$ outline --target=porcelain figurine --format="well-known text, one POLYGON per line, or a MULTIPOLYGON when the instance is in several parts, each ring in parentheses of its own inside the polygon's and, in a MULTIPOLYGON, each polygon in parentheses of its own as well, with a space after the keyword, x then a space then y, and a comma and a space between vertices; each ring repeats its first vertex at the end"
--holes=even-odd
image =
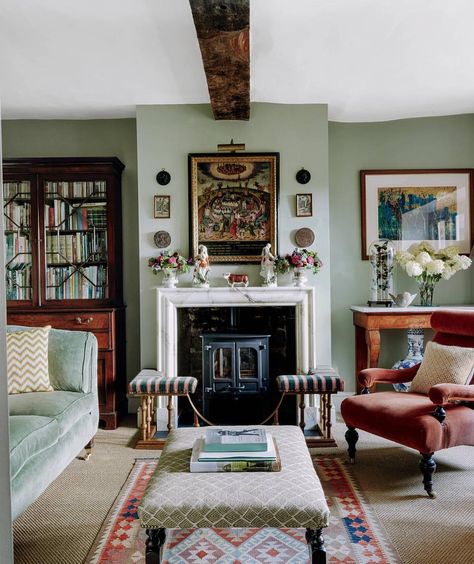
POLYGON ((416 298, 417 294, 411 294, 408 292, 404 292, 396 295, 390 293, 389 295, 392 299, 397 307, 408 307, 413 301, 416 298))
POLYGON ((271 252, 271 244, 269 243, 262 249, 261 258, 261 268, 260 275, 264 280, 262 286, 273 287, 277 285, 275 270, 275 266, 274 265, 276 258, 271 252))
POLYGON ((198 248, 198 254, 195 259, 195 267, 193 275, 193 280, 192 282, 194 287, 203 288, 209 288, 209 275, 210 271, 208 251, 206 246, 201 244, 198 248))

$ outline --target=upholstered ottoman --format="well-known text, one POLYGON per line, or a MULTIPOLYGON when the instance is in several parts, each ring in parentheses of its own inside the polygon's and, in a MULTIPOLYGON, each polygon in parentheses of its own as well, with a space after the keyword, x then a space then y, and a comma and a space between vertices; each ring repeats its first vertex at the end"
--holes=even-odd
MULTIPOLYGON (((195 392, 197 385, 197 379, 193 377, 167 377, 158 371, 150 369, 144 369, 129 383, 129 393, 131 397, 141 397, 141 414, 140 437, 136 443, 134 448, 162 448, 165 441, 153 438, 156 430, 156 428, 153 423, 155 413, 154 398, 164 396, 168 398, 167 406, 168 412, 168 417, 167 428, 169 433, 173 426, 173 397, 180 396, 185 396, 189 399, 189 395, 195 392)), ((199 425, 196 415, 195 414, 194 423, 195 427, 199 425)))
POLYGON ((192 447, 195 439, 203 435, 205 429, 185 428, 174 429, 170 432, 157 468, 148 485, 138 509, 141 526, 147 529, 146 564, 160 563, 160 552, 165 540, 165 528, 205 528, 209 527, 226 528, 307 528, 306 537, 310 548, 311 562, 320 564, 326 562, 322 528, 328 527, 330 514, 320 482, 317 476, 301 430, 296 426, 266 426, 266 430, 276 439, 281 459, 282 470, 278 472, 253 472, 189 473, 189 467, 192 447))
MULTIPOLYGON (((282 394, 282 400, 285 395, 299 395, 300 420, 299 424, 303 432, 305 427, 305 395, 316 394, 320 396, 320 400, 319 437, 307 437, 308 446, 315 447, 328 446, 326 447, 337 446, 332 434, 332 427, 331 412, 332 408, 331 395, 344 390, 344 380, 337 376, 330 376, 318 374, 316 371, 311 370, 308 374, 294 375, 281 375, 277 377, 277 388, 282 394)), ((278 424, 278 408, 275 413, 274 424, 278 424)))

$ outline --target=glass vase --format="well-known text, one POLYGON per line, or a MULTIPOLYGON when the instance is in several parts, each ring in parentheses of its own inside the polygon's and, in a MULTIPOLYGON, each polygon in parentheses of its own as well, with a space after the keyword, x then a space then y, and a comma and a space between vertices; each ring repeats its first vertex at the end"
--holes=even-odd
MULTIPOLYGON (((424 329, 410 329, 407 331, 408 351, 406 357, 396 362, 392 367, 392 368, 397 370, 409 368, 419 363, 423 360, 424 334, 424 329)), ((396 383, 392 385, 396 391, 406 392, 409 391, 411 382, 405 383, 396 383)))
POLYGON ((177 284, 178 282, 176 269, 163 269, 164 276, 163 277, 163 286, 167 288, 174 288, 177 284))
POLYGON ((307 278, 305 274, 305 269, 302 267, 296 267, 293 269, 292 278, 293 286, 296 287, 305 287, 307 280, 307 278))
POLYGON ((395 250, 391 241, 387 239, 381 239, 373 242, 369 248, 369 257, 372 269, 371 278, 369 305, 392 305, 392 300, 389 294, 393 293, 393 274, 395 250))
POLYGON ((420 306, 425 306, 429 307, 433 305, 433 297, 435 282, 432 280, 418 280, 419 293, 420 299, 420 306))

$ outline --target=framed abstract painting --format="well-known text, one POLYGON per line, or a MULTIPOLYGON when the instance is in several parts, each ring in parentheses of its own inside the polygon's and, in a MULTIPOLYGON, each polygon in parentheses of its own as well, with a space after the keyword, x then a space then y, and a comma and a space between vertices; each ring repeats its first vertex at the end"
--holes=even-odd
POLYGON ((188 158, 190 210, 191 218, 190 245, 193 255, 197 254, 199 245, 203 244, 207 247, 210 260, 216 263, 225 263, 260 262, 262 249, 266 244, 271 243, 273 254, 277 254, 277 217, 279 182, 279 153, 214 153, 212 154, 190 154, 188 158))
POLYGON ((436 249, 452 245, 458 247, 460 253, 469 254, 473 243, 474 237, 472 216, 474 205, 473 169, 450 169, 416 170, 364 170, 360 171, 361 189, 362 238, 362 260, 368 260, 367 251, 372 241, 379 239, 388 239, 392 241, 396 250, 406 250, 413 244, 424 240, 429 241, 436 249))

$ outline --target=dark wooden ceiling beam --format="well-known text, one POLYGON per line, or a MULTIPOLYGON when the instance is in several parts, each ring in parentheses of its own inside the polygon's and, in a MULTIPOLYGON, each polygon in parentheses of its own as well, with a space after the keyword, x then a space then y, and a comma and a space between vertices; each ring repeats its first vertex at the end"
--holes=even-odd
POLYGON ((249 32, 250 19, 249 12, 249 0, 190 0, 192 12, 205 70, 213 113, 216 120, 248 120, 250 116, 250 65, 249 32))

